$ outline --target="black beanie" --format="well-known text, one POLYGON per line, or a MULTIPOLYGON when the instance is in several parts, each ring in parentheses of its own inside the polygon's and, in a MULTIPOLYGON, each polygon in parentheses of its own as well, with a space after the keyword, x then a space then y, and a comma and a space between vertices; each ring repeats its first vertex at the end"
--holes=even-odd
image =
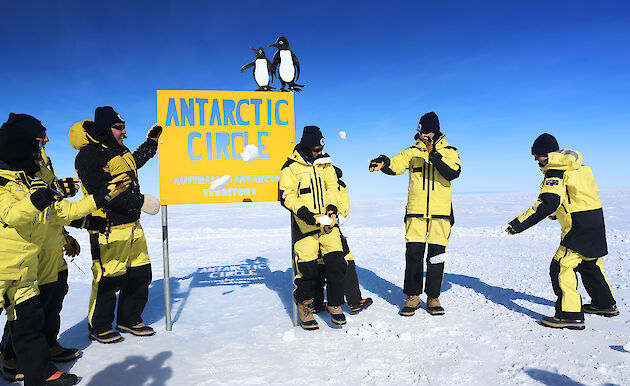
POLYGON ((320 130, 317 126, 305 126, 300 143, 304 147, 312 150, 313 149, 318 146, 325 146, 325 140, 320 130))
POLYGON ((419 130, 424 133, 434 133, 437 135, 441 135, 439 122, 438 117, 434 112, 430 112, 423 115, 420 119, 418 127, 419 130))
POLYGON ((39 153, 39 141, 35 138, 42 138, 45 133, 46 129, 38 119, 26 114, 18 114, 10 113, 9 118, 0 128, 0 159, 8 164, 16 170, 22 170, 31 173, 39 169, 35 161, 34 155, 39 153))
POLYGON ((543 133, 535 140, 532 146, 531 151, 531 155, 538 155, 543 156, 549 153, 560 149, 557 141, 554 136, 547 133, 543 133))
POLYGON ((102 138, 107 135, 111 126, 117 123, 125 123, 124 119, 110 106, 96 107, 93 128, 94 133, 100 138, 102 138))

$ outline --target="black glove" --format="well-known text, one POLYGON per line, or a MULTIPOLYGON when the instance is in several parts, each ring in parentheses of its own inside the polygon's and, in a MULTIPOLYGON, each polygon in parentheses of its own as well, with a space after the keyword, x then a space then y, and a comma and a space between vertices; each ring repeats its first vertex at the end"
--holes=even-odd
POLYGON ((63 178, 54 182, 55 185, 62 194, 64 198, 73 197, 78 192, 80 188, 79 184, 80 180, 75 178, 63 178))
POLYGON ((421 140, 425 145, 428 153, 432 153, 435 149, 434 148, 434 142, 432 138, 428 137, 423 137, 421 136, 420 138, 421 140))
POLYGON ((47 185, 40 177, 36 177, 31 180, 30 187, 31 196, 30 197, 32 203, 38 210, 42 211, 50 205, 55 202, 59 201, 63 199, 63 194, 57 190, 57 188, 54 183, 47 185))
POLYGON ((89 215, 80 219, 72 221, 70 224, 72 227, 96 231, 103 234, 109 234, 111 230, 111 221, 105 217, 89 215))
POLYGON ((67 256, 74 257, 80 254, 80 246, 76 239, 75 240, 72 236, 68 235, 66 238, 67 242, 63 246, 64 251, 67 256))
POLYGON ((331 204, 329 204, 326 208, 326 214, 330 216, 332 214, 336 215, 337 213, 338 215, 338 210, 336 206, 331 204))
POLYGON ((303 206, 298 209, 298 210, 296 214, 297 217, 303 221, 308 225, 312 225, 313 226, 317 224, 317 222, 313 214, 307 207, 303 206))
POLYGON ((148 139, 152 139, 156 141, 158 140, 161 134, 163 129, 162 127, 156 124, 151 127, 151 128, 148 132, 147 137, 148 139))
POLYGON ((388 168, 390 165, 390 160, 387 156, 383 155, 380 155, 380 156, 370 161, 369 168, 370 172, 382 170, 380 169, 384 168, 388 168))
POLYGON ((505 232, 509 234, 510 235, 514 235, 518 233, 513 229, 511 225, 507 225, 509 226, 505 229, 505 232))

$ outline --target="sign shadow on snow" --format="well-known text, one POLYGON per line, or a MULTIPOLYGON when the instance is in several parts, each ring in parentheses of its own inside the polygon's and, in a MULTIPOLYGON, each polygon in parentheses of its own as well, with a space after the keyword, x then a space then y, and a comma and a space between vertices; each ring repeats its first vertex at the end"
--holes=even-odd
POLYGON ((92 386, 119 385, 140 385, 149 384, 153 386, 165 386, 167 382, 172 376, 173 372, 171 368, 163 365, 172 355, 172 351, 164 351, 155 355, 152 359, 148 359, 142 356, 136 355, 128 356, 121 362, 111 364, 102 370, 92 376, 87 385, 92 386))
MULTIPOLYGON (((449 273, 445 273, 441 291, 443 293, 448 291, 453 285, 457 285, 471 289, 487 298, 487 299, 512 311, 518 312, 537 320, 545 316, 528 309, 516 303, 515 300, 524 300, 533 303, 554 307, 555 303, 547 299, 517 291, 487 284, 483 282, 478 278, 457 274, 449 273)), ((380 277, 370 270, 356 266, 360 286, 377 295, 389 303, 399 308, 403 307, 405 296, 400 287, 380 277)), ((421 299, 421 307, 425 309, 426 305, 421 299)))

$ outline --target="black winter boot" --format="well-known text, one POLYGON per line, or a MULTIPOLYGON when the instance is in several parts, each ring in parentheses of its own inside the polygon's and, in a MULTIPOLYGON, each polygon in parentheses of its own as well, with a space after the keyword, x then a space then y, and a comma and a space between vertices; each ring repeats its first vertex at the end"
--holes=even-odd
POLYGON ((619 311, 616 305, 606 308, 597 308, 590 304, 586 304, 582 306, 582 312, 590 314, 600 315, 606 317, 613 317, 619 315, 619 311))
POLYGON ((77 384, 79 381, 77 376, 73 374, 66 373, 60 372, 62 371, 57 371, 44 382, 48 386, 68 386, 77 384))

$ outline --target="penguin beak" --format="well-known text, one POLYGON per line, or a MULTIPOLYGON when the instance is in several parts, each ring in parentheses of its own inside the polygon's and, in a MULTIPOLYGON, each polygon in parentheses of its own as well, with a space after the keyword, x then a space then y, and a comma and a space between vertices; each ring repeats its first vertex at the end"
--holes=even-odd
POLYGON ((277 48, 278 47, 277 43, 275 43, 269 46, 270 47, 276 47, 277 48))
POLYGON ((251 50, 254 54, 257 54, 257 50, 253 47, 250 45, 249 46, 251 50))

